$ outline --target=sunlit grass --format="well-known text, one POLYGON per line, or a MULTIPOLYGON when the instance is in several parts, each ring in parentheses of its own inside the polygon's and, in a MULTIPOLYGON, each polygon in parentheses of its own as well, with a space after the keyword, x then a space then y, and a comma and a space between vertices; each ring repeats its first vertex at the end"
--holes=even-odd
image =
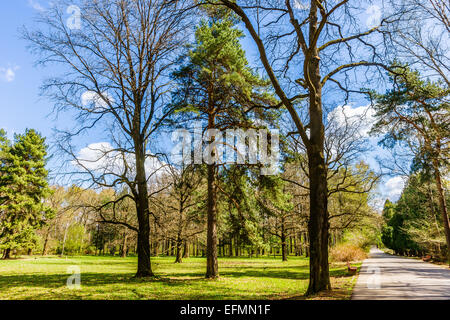
MULTIPOLYGON (((80 257, 33 257, 14 260, 0 261, 0 299, 172 299, 304 299, 303 295, 307 289, 309 273, 308 257, 290 257, 288 262, 283 262, 278 258, 219 258, 220 279, 216 280, 204 280, 206 262, 204 258, 185 258, 182 264, 174 264, 174 258, 170 257, 151 258, 154 271, 159 277, 155 279, 134 279, 137 260, 134 256, 128 258, 84 256, 80 257), (78 266, 81 270, 81 289, 77 290, 67 288, 66 283, 69 276, 67 269, 71 266, 78 266)), ((356 277, 348 275, 344 264, 331 264, 330 269, 334 291, 313 298, 320 299, 349 299, 356 277)))

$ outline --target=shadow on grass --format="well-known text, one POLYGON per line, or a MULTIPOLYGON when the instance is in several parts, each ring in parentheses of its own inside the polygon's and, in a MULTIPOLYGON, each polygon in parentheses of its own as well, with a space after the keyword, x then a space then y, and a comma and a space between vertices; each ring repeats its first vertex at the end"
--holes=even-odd
MULTIPOLYGON (((185 285, 193 281, 209 281, 204 278, 204 272, 201 271, 197 272, 185 272, 157 273, 158 276, 154 278, 134 278, 134 272, 118 273, 97 273, 81 272, 82 284, 86 286, 95 286, 109 284, 124 284, 146 282, 159 282, 173 286, 180 284, 185 285)), ((231 271, 224 267, 220 271, 220 276, 226 278, 241 278, 245 277, 260 278, 270 278, 300 280, 305 280, 309 278, 309 268, 305 267, 294 271, 295 266, 288 266, 284 267, 270 267, 258 269, 251 269, 248 267, 238 268, 243 270, 236 270, 231 271)), ((0 278, 0 289, 23 286, 30 287, 58 288, 65 285, 70 274, 50 274, 34 273, 32 274, 25 274, 3 275, 0 278)), ((344 268, 330 271, 330 276, 340 278, 351 277, 344 268)))
MULTIPOLYGON (((108 290, 117 290, 118 295, 118 299, 157 299, 218 300, 235 298, 240 299, 271 299, 276 298, 270 293, 266 294, 262 293, 256 297, 249 295, 248 289, 240 289, 227 285, 221 286, 214 280, 208 280, 202 277, 190 279, 162 278, 134 278, 132 273, 119 273, 115 274, 101 273, 82 273, 81 284, 84 290, 80 291, 65 290, 67 278, 71 275, 65 274, 56 274, 48 275, 40 274, 14 275, 2 276, 0 279, 0 291, 6 291, 16 288, 21 289, 19 295, 24 299, 89 299, 93 295, 100 297, 108 293, 108 290), (112 289, 108 289, 109 285, 118 286, 112 289), (151 286, 144 286, 147 284, 151 286), (158 291, 155 292, 156 287, 158 291)), ((14 296, 9 297, 14 299, 14 296)))
MULTIPOLYGON (((14 275, 1 276, 0 281, 0 289, 5 289, 13 287, 32 287, 55 288, 59 288, 62 286, 66 286, 67 280, 71 275, 69 274, 44 274, 34 273, 36 274, 14 275)), ((81 277, 82 281, 82 285, 89 286, 94 286, 107 284, 124 283, 129 283, 137 280, 133 278, 134 274, 130 273, 122 273, 124 274, 116 273, 113 274, 109 273, 82 273, 81 277)))
MULTIPOLYGON (((264 268, 240 267, 223 267, 219 268, 219 273, 221 277, 225 277, 240 278, 244 277, 265 278, 290 279, 297 280, 304 280, 309 279, 309 267, 303 267, 288 266, 284 267, 268 267, 264 268), (227 269, 240 269, 231 271, 227 269)), ((179 277, 204 277, 204 272, 175 272, 166 275, 172 279, 179 277)), ((343 278, 352 277, 352 275, 347 272, 346 268, 330 269, 330 277, 343 278)))

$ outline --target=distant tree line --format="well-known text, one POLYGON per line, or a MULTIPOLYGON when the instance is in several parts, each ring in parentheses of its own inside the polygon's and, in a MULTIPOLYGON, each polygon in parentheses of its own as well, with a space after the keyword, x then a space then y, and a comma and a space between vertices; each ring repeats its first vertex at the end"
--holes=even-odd
MULTIPOLYGON (((307 230, 307 212, 308 206, 306 196, 299 198, 291 195, 302 190, 282 181, 283 175, 264 177, 262 181, 260 175, 237 166, 218 176, 219 183, 225 187, 224 193, 219 193, 217 202, 218 214, 218 257, 246 257, 273 256, 286 261, 291 255, 308 257, 310 245, 307 230)), ((129 193, 127 190, 118 191, 111 189, 104 189, 100 192, 75 186, 67 187, 52 186, 43 201, 52 215, 39 215, 43 223, 32 231, 34 242, 17 243, 12 249, 17 254, 29 254, 28 247, 36 254, 49 255, 112 255, 124 257, 137 254, 137 234, 135 230, 137 222, 131 213, 133 208, 131 201, 124 201, 114 207, 111 200, 129 193), (130 226, 118 225, 107 221, 125 221, 130 226)), ((207 182, 206 167, 191 165, 180 171, 174 170, 167 171, 158 177, 158 188, 165 189, 153 196, 150 203, 151 213, 150 222, 155 230, 150 239, 151 256, 173 256, 176 263, 182 263, 184 257, 206 257, 207 239, 206 227, 207 213, 207 182)), ((359 230, 376 224, 377 216, 367 203, 367 194, 355 196, 339 194, 340 204, 333 204, 331 213, 339 217, 331 220, 330 246, 340 243, 349 232, 359 233, 369 244, 371 240, 359 230)))

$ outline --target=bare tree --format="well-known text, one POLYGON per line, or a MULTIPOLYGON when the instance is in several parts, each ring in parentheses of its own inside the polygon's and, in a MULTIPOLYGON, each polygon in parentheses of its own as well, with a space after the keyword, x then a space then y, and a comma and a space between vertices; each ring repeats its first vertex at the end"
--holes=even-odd
MULTIPOLYGON (((368 133, 373 121, 373 111, 370 106, 353 109, 349 106, 340 106, 328 113, 326 119, 324 149, 327 169, 328 205, 330 231, 341 232, 346 229, 354 227, 366 217, 372 217, 373 211, 368 204, 371 194, 382 174, 375 174, 363 160, 364 155, 370 150, 370 146, 368 133)), ((288 134, 287 145, 294 162, 287 164, 283 179, 290 183, 292 191, 296 198, 304 197, 309 195, 309 180, 304 178, 308 176, 308 169, 306 164, 306 149, 302 142, 297 136, 288 134)))
POLYGON ((156 172, 155 165, 160 164, 149 151, 152 141, 170 110, 162 112, 171 86, 169 71, 189 29, 184 10, 185 1, 154 0, 62 1, 55 2, 51 8, 38 18, 38 29, 23 32, 32 49, 39 55, 38 63, 63 70, 61 76, 48 79, 43 87, 44 93, 54 100, 56 113, 66 111, 77 119, 77 125, 69 130, 59 131, 58 148, 70 157, 66 171, 72 177, 77 176, 81 183, 102 188, 129 188, 130 192, 112 201, 113 206, 125 199, 131 199, 135 204, 138 221, 137 228, 124 222, 111 220, 106 222, 123 225, 138 233, 138 262, 137 277, 153 276, 150 260, 149 187, 152 175, 148 171, 156 172), (92 145, 81 154, 77 152, 76 138, 94 134, 100 135, 103 129, 105 142, 92 145), (76 13, 66 22, 64 14, 69 7, 76 13))
POLYGON ((411 0, 397 1, 391 0, 391 5, 393 10, 405 12, 403 19, 400 19, 390 26, 392 41, 394 45, 392 48, 398 58, 404 60, 427 77, 431 76, 439 78, 449 87, 450 85, 450 48, 449 44, 450 30, 450 2, 445 0, 411 0))
POLYGON ((374 79, 373 74, 367 70, 381 71, 386 66, 383 62, 386 57, 379 49, 383 48, 384 28, 395 17, 382 17, 375 26, 368 27, 358 19, 371 3, 345 0, 339 1, 317 0, 308 1, 308 5, 299 5, 300 1, 285 0, 267 1, 239 1, 219 0, 217 1, 204 1, 210 4, 220 4, 232 10, 242 19, 256 46, 263 66, 283 107, 287 109, 296 127, 296 131, 307 151, 310 186, 310 217, 309 221, 310 251, 310 281, 307 295, 331 288, 329 276, 328 253, 329 224, 328 219, 327 200, 328 196, 326 159, 324 154, 325 134, 322 100, 329 84, 333 84, 335 89, 343 90, 346 100, 353 93, 360 93, 365 90, 356 90, 350 86, 354 79, 374 79), (302 121, 298 107, 302 98, 308 100, 308 122, 302 121), (367 72, 354 72, 360 69, 367 72))

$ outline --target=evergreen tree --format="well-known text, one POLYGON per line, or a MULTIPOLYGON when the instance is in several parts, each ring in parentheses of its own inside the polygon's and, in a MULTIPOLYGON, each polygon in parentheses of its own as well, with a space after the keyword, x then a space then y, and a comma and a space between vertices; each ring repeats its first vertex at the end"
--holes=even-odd
POLYGON ((3 136, 2 152, 2 161, 0 169, 0 212, 3 216, 0 220, 0 249, 4 250, 4 259, 10 258, 11 250, 22 248, 32 249, 36 244, 37 240, 35 230, 41 227, 45 219, 53 216, 53 211, 44 201, 51 193, 47 180, 48 172, 45 168, 47 152, 47 147, 44 139, 35 130, 28 130, 23 134, 15 135, 14 145, 10 146, 3 136))
MULTIPOLYGON (((428 180, 428 176, 423 173, 419 172, 411 174, 399 200, 394 204, 387 200, 383 210, 383 217, 385 224, 382 231, 382 242, 389 248, 400 254, 412 254, 416 255, 425 253, 433 255, 433 257, 446 259, 446 245, 445 236, 442 231, 443 227, 442 222, 439 218, 439 204, 436 196, 437 192, 436 187, 433 183, 428 180)), ((447 204, 449 200, 447 197, 447 204)))
POLYGON ((438 195, 440 212, 447 245, 447 260, 450 265, 450 224, 443 178, 449 167, 450 117, 450 104, 448 100, 450 89, 443 82, 427 80, 423 80, 419 72, 412 70, 407 66, 394 68, 390 75, 393 88, 384 94, 375 94, 376 102, 375 106, 377 121, 373 129, 375 133, 385 133, 385 139, 381 142, 391 148, 398 142, 404 143, 414 154, 413 169, 422 168, 433 173, 438 195))
POLYGON ((261 209, 259 210, 255 191, 258 187, 258 183, 254 177, 257 170, 249 170, 248 167, 239 165, 231 165, 228 169, 223 171, 220 180, 223 185, 223 189, 226 194, 222 202, 224 223, 222 225, 222 237, 224 242, 228 242, 231 256, 232 252, 232 244, 234 238, 235 250, 244 246, 247 248, 250 255, 255 251, 260 252, 267 248, 263 237, 261 209))
MULTIPOLYGON (((262 106, 274 103, 272 95, 266 91, 268 83, 252 72, 240 43, 244 33, 235 26, 237 21, 230 15, 222 11, 220 15, 212 15, 210 19, 201 22, 195 33, 195 43, 186 57, 186 63, 178 70, 173 75, 179 85, 179 89, 173 96, 174 104, 177 108, 177 116, 185 115, 188 121, 196 120, 204 122, 208 129, 223 131, 230 128, 248 128, 254 126, 247 115, 250 110, 262 112, 260 108, 253 108, 257 106, 262 106)), ((207 209, 208 222, 207 233, 207 278, 218 278, 217 245, 217 182, 218 166, 217 162, 207 164, 207 176, 208 186, 207 209)), ((216 148, 211 148, 211 158, 215 160, 217 152, 216 148)), ((211 143, 214 142, 215 137, 210 137, 211 143)))
POLYGON ((261 176, 259 183, 259 194, 258 198, 259 206, 265 216, 265 223, 264 228, 267 232, 269 234, 279 239, 281 244, 282 261, 287 261, 288 252, 287 249, 287 244, 288 236, 292 235, 292 232, 299 221, 296 220, 297 216, 292 201, 292 195, 287 191, 286 187, 287 183, 282 180, 281 176, 261 176))

